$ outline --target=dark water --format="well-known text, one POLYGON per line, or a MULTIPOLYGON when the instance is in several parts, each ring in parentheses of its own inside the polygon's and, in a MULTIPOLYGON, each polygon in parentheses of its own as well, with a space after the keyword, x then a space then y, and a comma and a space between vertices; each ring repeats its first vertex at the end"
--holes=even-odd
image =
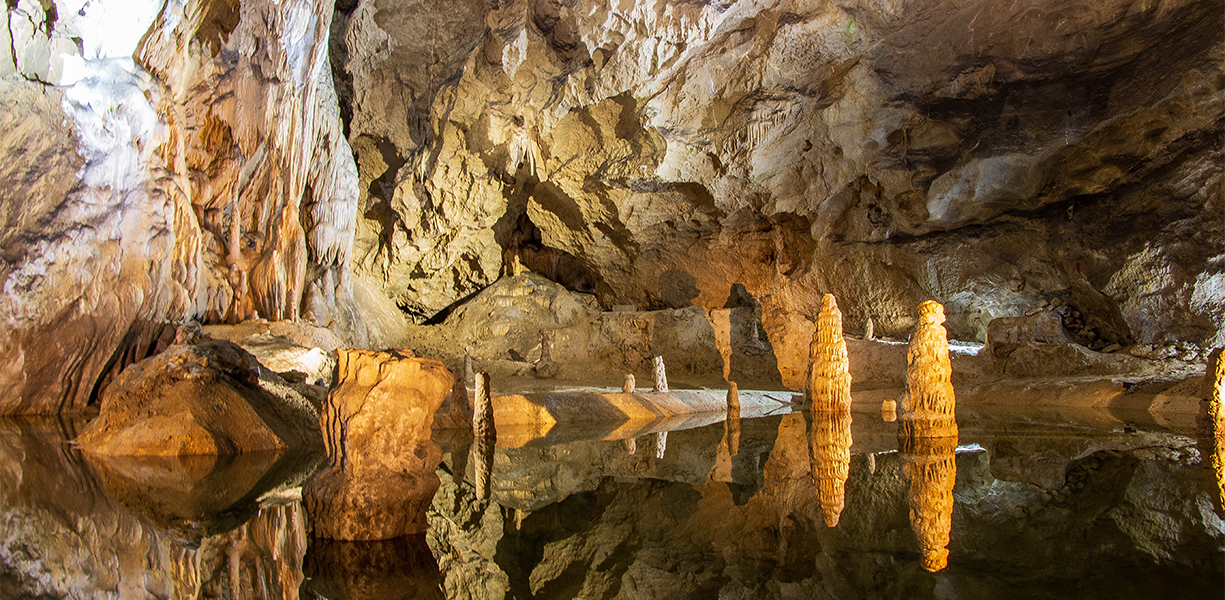
POLYGON ((105 460, 80 455, 65 441, 75 436, 75 424, 61 421, 0 421, 0 598, 1110 598, 1225 598, 1225 531, 1214 473, 1203 458, 1216 444, 1152 426, 1129 427, 1105 412, 1031 412, 1016 415, 964 414, 956 442, 899 444, 894 424, 857 412, 850 423, 798 414, 769 416, 607 441, 608 429, 574 430, 545 439, 515 438, 520 447, 490 449, 462 435, 439 435, 445 458, 426 534, 373 544, 311 540, 297 489, 316 465, 316 456, 247 455, 237 459, 105 460), (938 567, 947 539, 947 567, 933 573, 923 567, 938 567))

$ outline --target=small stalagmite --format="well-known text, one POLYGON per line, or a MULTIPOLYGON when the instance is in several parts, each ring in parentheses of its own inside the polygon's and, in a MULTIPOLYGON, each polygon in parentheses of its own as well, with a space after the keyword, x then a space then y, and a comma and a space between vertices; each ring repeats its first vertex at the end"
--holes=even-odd
POLYGON ((669 391, 664 362, 662 355, 653 357, 654 373, 654 392, 661 393, 668 393, 669 391))
POLYGON ((657 459, 663 459, 665 455, 667 444, 668 431, 662 431, 655 434, 655 455, 657 459))
POLYGON ((557 376, 560 370, 558 365, 554 362, 551 356, 552 333, 547 331, 541 331, 539 335, 540 339, 541 353, 540 359, 533 367, 533 375, 538 378, 543 379, 551 379, 557 376))
POLYGON ((909 346, 907 357, 906 387, 900 403, 900 434, 933 437, 957 436, 954 390, 951 381, 951 368, 946 330, 943 325, 945 318, 942 305, 934 301, 926 301, 919 305, 919 323, 909 346))
POLYGON ((850 449, 852 443, 851 424, 851 417, 849 413, 833 412, 813 412, 812 417, 812 430, 810 435, 812 475, 818 490, 818 495, 827 527, 834 527, 838 524, 845 500, 845 485, 849 475, 850 449))
POLYGON ((490 377, 488 373, 481 372, 475 375, 475 387, 473 421, 473 429, 474 437, 478 439, 496 439, 497 435, 491 398, 490 377))
POLYGON ((738 455, 738 451, 741 431, 740 414, 741 410, 738 394, 738 385, 734 382, 730 382, 727 398, 727 415, 725 423, 725 438, 730 456, 734 456, 738 455))
POLYGON ((440 483, 435 471, 443 455, 431 438, 432 418, 452 388, 453 376, 439 361, 415 357, 408 351, 384 351, 340 350, 338 356, 338 383, 323 405, 319 417, 329 464, 311 478, 303 488, 303 504, 311 516, 314 537, 342 540, 382 540, 426 531, 425 514, 440 483))
POLYGON ((956 456, 957 437, 927 437, 899 436, 900 448, 899 456, 904 476, 910 481, 907 495, 910 523, 920 545, 922 568, 933 573, 948 566, 948 548, 952 528, 953 492, 956 475, 956 456))
POLYGON ((628 394, 634 393, 636 385, 635 375, 628 373, 625 376, 625 380, 623 385, 622 392, 628 394))
POLYGON ((885 422, 895 422, 897 419, 897 402, 894 400, 886 400, 882 402, 881 409, 882 420, 885 422))
POLYGON ((807 382, 805 402, 813 412, 849 412, 851 400, 851 381, 847 351, 842 329, 842 316, 833 294, 824 294, 810 349, 809 377, 807 382))

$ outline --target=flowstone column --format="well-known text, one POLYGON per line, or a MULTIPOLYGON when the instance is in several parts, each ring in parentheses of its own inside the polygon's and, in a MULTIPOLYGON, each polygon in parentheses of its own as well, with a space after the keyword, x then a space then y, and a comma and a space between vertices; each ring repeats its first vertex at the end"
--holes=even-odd
POLYGON ((931 437, 956 437, 958 432, 955 417, 955 397, 951 379, 951 364, 949 356, 947 336, 944 326, 945 318, 942 305, 933 301, 926 301, 919 305, 919 323, 910 343, 907 356, 906 388, 902 396, 899 416, 900 424, 899 435, 913 435, 931 437))
POLYGON ((832 294, 824 294, 810 349, 809 374, 805 394, 806 405, 813 411, 849 413, 851 402, 851 378, 845 340, 843 336, 842 315, 832 294))

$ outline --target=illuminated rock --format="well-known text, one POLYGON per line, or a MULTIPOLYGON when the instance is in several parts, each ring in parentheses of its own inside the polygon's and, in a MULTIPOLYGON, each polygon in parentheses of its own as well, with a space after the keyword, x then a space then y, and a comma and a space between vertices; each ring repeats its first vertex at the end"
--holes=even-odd
POLYGON ((662 356, 656 356, 653 358, 654 372, 654 392, 665 393, 669 391, 664 362, 662 356))
POLYGON ((475 377, 475 390, 473 420, 473 428, 474 436, 479 439, 496 439, 497 435, 490 386, 490 377, 488 373, 477 373, 475 377))
POLYGON ((910 523, 920 545, 922 567, 931 573, 944 569, 948 564, 948 546, 950 539, 953 504, 953 489, 956 478, 956 465, 955 452, 958 437, 915 437, 899 435, 900 449, 899 457, 904 475, 909 481, 907 497, 910 523))
POLYGON ((845 484, 849 475, 850 449, 852 443, 851 424, 852 419, 849 412, 814 412, 810 436, 812 467, 812 476, 818 490, 818 495, 827 527, 836 527, 844 506, 845 492, 845 484))
POLYGON ((842 317, 833 294, 824 294, 810 349, 809 374, 806 390, 806 403, 813 411, 828 412, 849 412, 851 401, 851 383, 846 346, 842 331, 842 317))
POLYGON ((1200 392, 1201 400, 1197 423, 1201 435, 1218 436, 1225 436, 1225 353, 1220 349, 1216 349, 1209 356, 1200 392))
POLYGON ((325 402, 320 418, 329 463, 303 487, 303 502, 312 520, 314 537, 342 540, 375 540, 386 539, 426 531, 425 513, 440 482, 434 471, 442 458, 440 449, 431 439, 432 418, 452 388, 453 376, 440 362, 412 356, 408 351, 384 351, 340 350, 338 365, 338 384, 325 402))
POLYGON ((883 421, 888 422, 895 422, 897 419, 897 402, 894 400, 886 400, 882 402, 881 409, 881 413, 883 421))
POLYGON ((627 394, 634 393, 636 383, 634 374, 627 373, 625 376, 625 380, 623 385, 622 392, 627 394))
POLYGON ((954 390, 951 381, 951 368, 946 331, 943 326, 945 320, 943 307, 935 301, 926 301, 919 305, 919 323, 910 343, 907 356, 906 388, 901 399, 900 434, 905 435, 940 437, 957 435, 954 390))
POLYGON ((738 392, 738 385, 734 382, 730 382, 727 398, 727 417, 725 421, 725 439, 728 451, 731 456, 736 456, 738 453, 741 429, 740 416, 741 407, 740 406, 738 392))

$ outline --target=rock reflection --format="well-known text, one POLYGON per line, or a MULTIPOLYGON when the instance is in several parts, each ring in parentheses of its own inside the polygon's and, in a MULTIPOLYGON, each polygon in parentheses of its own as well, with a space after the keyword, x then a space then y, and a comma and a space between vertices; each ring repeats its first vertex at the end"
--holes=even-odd
POLYGON ((325 598, 329 600, 383 600, 416 599, 427 600, 443 598, 442 579, 438 566, 426 542, 425 533, 377 541, 344 541, 319 538, 313 539, 304 561, 305 582, 302 589, 304 598, 325 598))
POLYGON ((904 476, 909 484, 907 495, 911 527, 919 541, 922 556, 921 563, 925 570, 933 572, 946 568, 948 564, 948 546, 950 539, 953 505, 953 490, 956 477, 956 457, 955 452, 958 441, 956 437, 935 437, 905 436, 900 439, 900 459, 904 476))
POLYGON ((811 446, 812 476, 816 485, 826 527, 837 527, 844 506, 845 486, 849 473, 851 456, 850 449, 852 443, 851 424, 852 419, 849 412, 840 413, 830 412, 814 412, 812 416, 812 424, 809 437, 811 446))

